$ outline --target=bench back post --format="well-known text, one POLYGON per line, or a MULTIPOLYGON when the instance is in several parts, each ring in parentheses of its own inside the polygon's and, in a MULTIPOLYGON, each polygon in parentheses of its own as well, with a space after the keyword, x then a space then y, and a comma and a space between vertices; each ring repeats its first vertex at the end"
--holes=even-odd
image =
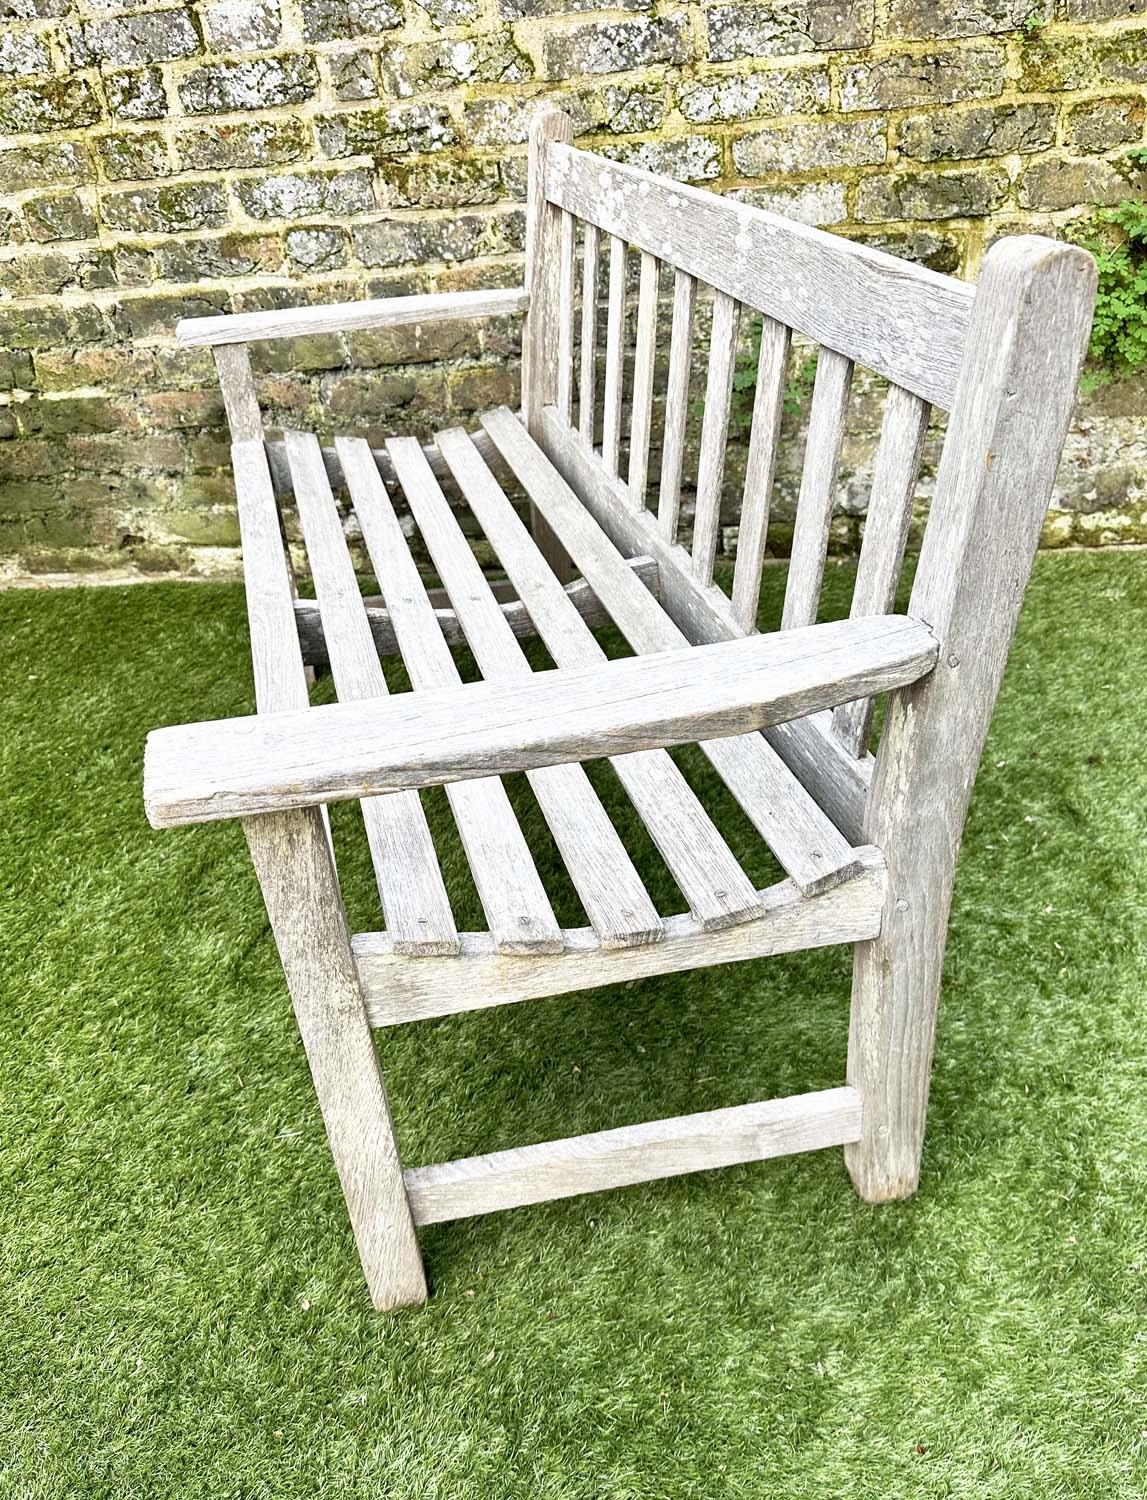
POLYGON ((1096 277, 1094 260, 1082 250, 1033 235, 1001 240, 987 255, 979 284, 909 609, 940 639, 938 666, 927 678, 892 695, 866 806, 863 837, 885 851, 890 876, 881 937, 858 947, 849 1054, 849 1080, 864 1097, 864 1136, 845 1154, 861 1195, 875 1201, 912 1192, 918 1175, 942 960, 955 865, 969 799, 1056 474, 1090 328, 1096 277))

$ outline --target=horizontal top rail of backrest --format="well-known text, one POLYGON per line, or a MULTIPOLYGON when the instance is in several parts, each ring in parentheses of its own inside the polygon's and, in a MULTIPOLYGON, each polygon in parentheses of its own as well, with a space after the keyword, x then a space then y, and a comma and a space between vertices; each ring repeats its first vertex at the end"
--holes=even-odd
POLYGON ((546 197, 562 209, 648 252, 946 410, 952 405, 970 318, 974 289, 966 283, 763 210, 562 144, 552 144, 546 174, 546 197))

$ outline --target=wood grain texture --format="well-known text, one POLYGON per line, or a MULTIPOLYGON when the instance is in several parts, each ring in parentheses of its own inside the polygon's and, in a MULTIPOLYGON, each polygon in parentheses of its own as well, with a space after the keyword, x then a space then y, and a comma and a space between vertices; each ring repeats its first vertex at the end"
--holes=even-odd
POLYGON ((659 287, 659 263, 656 257, 643 251, 640 266, 639 296, 634 353, 633 391, 629 454, 628 488, 630 504, 635 510, 645 509, 650 447, 659 287))
MULTIPOLYGON (((314 434, 287 432, 284 437, 319 607, 325 621, 336 691, 341 702, 384 698, 388 688, 372 638, 339 517, 314 434)), ((400 796, 365 803, 361 811, 385 918, 400 950, 413 954, 457 953, 458 936, 430 831, 417 793, 407 792, 400 796)))
MULTIPOLYGON (((911 523, 913 499, 931 412, 929 404, 900 387, 891 385, 887 394, 851 608, 853 617, 892 611, 911 523)), ((861 699, 833 710, 833 732, 852 755, 859 755, 867 749, 873 709, 872 699, 861 699)))
MULTIPOLYGON (((294 599, 294 613, 304 660, 309 664, 327 666, 329 661, 320 612, 316 600, 294 599)), ((609 624, 609 616, 584 579, 576 579, 564 587, 565 595, 589 628, 594 628, 609 624)), ((365 598, 364 603, 376 650, 380 657, 397 654, 399 647, 389 611, 384 604, 365 598)), ((435 601, 441 590, 428 590, 434 622, 448 645, 464 645, 466 638, 452 606, 435 601)), ((511 630, 521 639, 537 636, 538 631, 524 603, 510 589, 510 597, 499 600, 499 606, 511 630)), ((627 559, 628 564, 655 598, 658 592, 658 565, 654 559, 646 556, 627 559)), ((501 590, 498 581, 491 584, 496 597, 501 590)))
POLYGON ((838 467, 853 373, 851 361, 829 349, 819 350, 783 611, 781 629, 790 629, 813 624, 816 618, 827 554, 838 467))
POLYGON ((680 495, 688 412, 688 397, 692 348, 693 321, 696 293, 696 279, 677 269, 674 275, 674 290, 658 509, 658 525, 663 536, 670 544, 676 541, 680 507, 680 495))
POLYGON ((231 436, 233 442, 261 441, 263 437, 263 424, 248 352, 244 344, 215 346, 212 351, 231 436))
MULTIPOLYGON (((284 445, 280 439, 272 439, 265 442, 273 479, 278 493, 289 494, 290 481, 284 445)), ((507 473, 486 434, 480 430, 474 434, 475 441, 487 463, 491 463, 500 478, 507 473)), ((323 461, 333 487, 342 484, 341 469, 335 448, 331 443, 322 447, 323 461)), ((395 478, 390 460, 383 447, 371 447, 371 453, 385 484, 393 484, 395 478)), ((423 444, 423 451, 437 478, 444 478, 447 471, 433 443, 423 444)))
MULTIPOLYGON (((562 951, 560 930, 531 855, 502 783, 495 777, 447 785, 446 794, 489 927, 495 952, 514 954, 562 951)), ((393 626, 414 690, 456 686, 462 681, 451 651, 437 625, 430 601, 368 447, 362 439, 341 439, 337 446, 376 579, 391 605, 393 626)))
POLYGON ((930 624, 940 643, 939 665, 927 683, 894 695, 884 727, 865 820, 870 838, 887 853, 890 879, 880 937, 856 947, 847 1077, 865 1099, 863 1136, 845 1155, 857 1191, 871 1202, 909 1195, 918 1181, 942 963, 956 858, 971 790, 1052 489, 1090 327, 1097 279, 1093 258, 1076 248, 1027 235, 997 242, 987 254, 977 292, 967 351, 948 428, 909 608, 912 616, 930 624))
POLYGON ((756 629, 762 568, 765 554, 774 472, 779 443, 792 331, 772 318, 763 317, 743 496, 739 523, 732 595, 732 612, 745 633, 756 629))
POLYGON ((557 405, 568 422, 572 420, 573 371, 574 359, 574 319, 575 221, 572 215, 562 212, 559 238, 560 252, 557 339, 558 337, 557 405))
MULTIPOLYGON (((522 767, 592 926, 606 948, 620 948, 660 940, 661 920, 620 838, 581 765, 555 763, 583 758, 577 755, 556 757, 539 769, 522 767)), ((412 513, 438 573, 449 592, 478 667, 487 683, 520 684, 528 690, 536 679, 519 642, 508 627, 455 516, 413 439, 394 440, 388 445, 412 513)), ((561 674, 539 674, 544 679, 561 674)))
POLYGON ((591 447, 595 438, 598 289, 600 233, 594 225, 584 224, 583 229, 583 259, 579 391, 579 429, 591 447))
POLYGON ((476 318, 505 316, 526 310, 530 301, 525 287, 404 296, 181 320, 176 327, 176 341, 183 346, 222 346, 331 333, 406 326, 443 321, 468 321, 476 318))
POLYGON ((736 349, 740 310, 735 300, 719 290, 714 294, 707 377, 699 455, 692 547, 692 570, 694 577, 704 584, 711 583, 719 533, 721 500, 728 432, 729 411, 736 360, 736 349))
POLYGON ((602 459, 609 472, 615 476, 618 472, 621 426, 625 336, 626 241, 611 236, 609 243, 606 346, 604 377, 602 459))
POLYGON ((411 960, 395 955, 387 933, 366 933, 353 938, 353 947, 373 1026, 381 1027, 627 982, 652 976, 872 938, 878 933, 884 897, 884 864, 878 850, 860 849, 857 876, 813 898, 803 898, 793 883, 787 880, 758 893, 760 914, 756 920, 714 932, 688 914, 664 918, 664 939, 658 944, 605 953, 591 928, 565 929, 563 955, 555 958, 506 959, 495 953, 487 933, 463 933, 459 958, 411 960))
MULTIPOLYGON (((608 475, 599 457, 550 409, 545 414, 546 448, 549 457, 621 554, 648 552, 658 561, 658 600, 687 640, 701 644, 744 636, 726 596, 716 586, 703 586, 692 577, 689 554, 680 546, 666 542, 652 517, 628 510, 616 479, 608 475)), ((831 714, 819 714, 767 728, 765 737, 849 841, 859 843, 873 757, 853 758, 831 733, 831 714)))
MULTIPOLYGON (((760 913, 759 896, 682 774, 665 751, 657 750, 615 758, 610 762, 697 919, 704 929, 715 929, 747 920, 760 913)), ((437 435, 440 449, 483 532, 528 607, 538 632, 559 669, 602 664, 607 658, 585 619, 553 576, 525 528, 466 433, 456 430, 437 435)))
POLYGON ((833 1146, 858 1139, 862 1108, 857 1090, 842 1088, 722 1109, 553 1141, 406 1171, 405 1180, 416 1222, 422 1225, 705 1170, 833 1146))
POLYGON ((945 410, 951 405, 970 316, 973 289, 964 283, 855 242, 796 223, 781 216, 567 146, 553 146, 546 186, 553 202, 710 285, 907 388, 945 410))

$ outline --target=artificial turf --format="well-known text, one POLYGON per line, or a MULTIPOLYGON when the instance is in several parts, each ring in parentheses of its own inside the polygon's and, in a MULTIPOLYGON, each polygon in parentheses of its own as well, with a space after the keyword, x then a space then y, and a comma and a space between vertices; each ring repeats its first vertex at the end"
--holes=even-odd
MULTIPOLYGON (((252 702, 241 589, 172 585, 0 595, 4 685, 0 1050, 0 1495, 6 1497, 392 1497, 396 1500, 754 1497, 1132 1497, 1147 1490, 1147 893, 1143 753, 1147 716, 1147 555, 1053 555, 1039 559, 972 806, 956 888, 922 1186, 914 1200, 874 1209, 853 1196, 836 1150, 435 1227, 422 1237, 434 1293, 426 1309, 386 1317, 370 1311, 270 935, 239 828, 228 824, 157 834, 147 828, 139 799, 142 739, 152 725, 248 711, 252 702)), ((636 1120, 833 1085, 843 1079, 850 954, 835 948, 387 1031, 380 1043, 406 1159, 423 1162, 636 1120)), ((351 916, 373 927, 367 862, 353 839, 345 873, 351 916)), ((434 813, 461 916, 476 919, 436 803, 434 813)), ((764 615, 775 616, 784 575, 767 572, 764 615)), ((828 601, 847 599, 848 569, 830 572, 828 601)), ((729 812, 730 835, 749 856, 749 834, 729 812)))

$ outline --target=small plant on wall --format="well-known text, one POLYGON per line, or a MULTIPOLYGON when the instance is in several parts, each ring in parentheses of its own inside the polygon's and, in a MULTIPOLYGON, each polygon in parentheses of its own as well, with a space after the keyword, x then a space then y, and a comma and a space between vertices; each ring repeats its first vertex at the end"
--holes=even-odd
POLYGON ((1090 348, 1099 376, 1132 373, 1147 367, 1147 202, 1130 200, 1072 226, 1069 237, 1096 255, 1099 276, 1098 291, 1090 348))

